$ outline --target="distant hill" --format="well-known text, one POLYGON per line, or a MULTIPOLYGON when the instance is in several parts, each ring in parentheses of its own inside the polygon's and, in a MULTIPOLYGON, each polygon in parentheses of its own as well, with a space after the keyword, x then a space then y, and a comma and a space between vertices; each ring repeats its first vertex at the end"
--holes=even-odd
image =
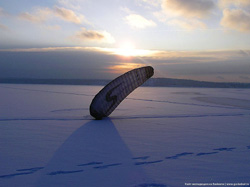
MULTIPOLYGON (((161 87, 193 87, 214 88, 250 88, 250 83, 242 83, 220 82, 215 82, 199 81, 182 79, 162 78, 151 78, 142 86, 161 87)), ((19 79, 12 78, 8 78, 6 79, 0 79, 0 83, 17 84, 46 84, 67 85, 100 85, 102 86, 108 84, 111 80, 86 79, 31 79, 27 78, 19 79)))

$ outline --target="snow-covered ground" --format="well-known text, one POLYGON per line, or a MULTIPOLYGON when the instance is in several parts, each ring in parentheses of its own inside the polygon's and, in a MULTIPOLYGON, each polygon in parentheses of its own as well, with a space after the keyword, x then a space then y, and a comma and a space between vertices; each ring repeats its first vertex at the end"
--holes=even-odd
POLYGON ((250 182, 250 89, 171 88, 156 88, 142 87, 137 89, 122 102, 109 118, 102 120, 93 120, 89 113, 88 108, 93 97, 101 88, 97 86, 69 86, 0 84, 0 186, 43 186, 120 187, 144 187, 183 186, 207 184, 216 185, 226 185, 230 183, 239 186, 250 182))

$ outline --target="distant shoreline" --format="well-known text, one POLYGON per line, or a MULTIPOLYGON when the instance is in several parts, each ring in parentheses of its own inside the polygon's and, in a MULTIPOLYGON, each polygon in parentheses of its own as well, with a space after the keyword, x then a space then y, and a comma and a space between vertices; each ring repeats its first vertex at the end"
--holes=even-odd
MULTIPOLYGON (((184 87, 211 88, 250 88, 250 83, 222 82, 215 82, 199 81, 182 79, 162 78, 151 78, 142 86, 157 87, 184 87)), ((23 78, 19 79, 15 78, 2 78, 1 80, 0 78, 0 83, 15 84, 39 84, 60 85, 94 85, 103 86, 109 83, 112 80, 91 79, 39 79, 23 78)))

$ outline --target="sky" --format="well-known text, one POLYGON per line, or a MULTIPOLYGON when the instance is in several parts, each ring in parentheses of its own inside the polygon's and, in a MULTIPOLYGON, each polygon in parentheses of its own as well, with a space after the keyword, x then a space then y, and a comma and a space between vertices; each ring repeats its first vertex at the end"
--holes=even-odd
POLYGON ((154 67, 155 71, 154 77, 160 77, 222 82, 250 82, 250 0, 108 0, 104 1, 95 0, 10 0, 0 2, 0 78, 59 78, 82 79, 112 79, 127 71, 138 67, 150 65, 154 67))

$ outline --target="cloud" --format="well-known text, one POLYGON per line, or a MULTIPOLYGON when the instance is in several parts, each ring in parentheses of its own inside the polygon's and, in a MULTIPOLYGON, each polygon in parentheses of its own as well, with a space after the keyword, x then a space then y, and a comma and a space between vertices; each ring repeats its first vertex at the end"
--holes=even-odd
POLYGON ((205 18, 211 14, 213 9, 215 9, 216 6, 214 1, 212 0, 162 0, 161 9, 161 11, 154 12, 153 14, 159 21, 167 24, 179 28, 191 31, 191 30, 198 29, 204 29, 206 28, 206 24, 202 21, 201 20, 205 18))
POLYGON ((13 49, 0 49, 0 52, 53 52, 55 51, 60 52, 77 51, 100 51, 93 47, 48 47, 46 48, 23 48, 17 49, 19 48, 13 49))
POLYGON ((226 79, 222 76, 220 75, 219 74, 216 78, 220 80, 224 80, 226 79))
MULTIPOLYGON (((9 13, 5 11, 1 6, 0 9, 0 18, 3 17, 8 17, 6 18, 10 17, 9 13)), ((6 29, 8 27, 4 26, 6 25, 0 24, 0 28, 2 29, 6 29)))
POLYGON ((71 10, 64 8, 55 6, 54 9, 54 14, 62 19, 66 21, 71 22, 78 24, 81 24, 82 22, 81 18, 78 16, 71 10))
MULTIPOLYGON (((46 22, 51 16, 52 18, 53 13, 50 8, 45 8, 43 9, 37 9, 35 13, 33 14, 31 14, 27 12, 21 13, 19 16, 20 19, 23 19, 31 22, 40 24, 46 22)), ((50 30, 59 30, 62 28, 58 25, 48 25, 44 24, 43 27, 50 30)))
POLYGON ((126 7, 122 7, 119 9, 127 14, 134 14, 135 12, 130 9, 126 7))
POLYGON ((192 31, 190 30, 199 29, 205 29, 206 27, 206 25, 202 22, 198 20, 194 19, 184 20, 176 19, 174 19, 167 22, 170 25, 176 26, 182 29, 188 30, 192 31))
POLYGON ((242 80, 239 79, 239 76, 249 75, 250 71, 250 66, 249 62, 250 58, 240 54, 239 51, 196 51, 198 52, 185 51, 181 52, 175 51, 171 52, 163 52, 160 58, 158 54, 158 58, 149 60, 154 64, 155 69, 157 69, 163 73, 170 77, 183 78, 212 81, 218 81, 217 76, 223 76, 225 79, 225 81, 237 82, 237 81, 241 82, 242 80))
POLYGON ((5 11, 1 6, 0 9, 0 17, 3 16, 9 16, 9 13, 5 11))
MULTIPOLYGON (((8 27, 0 23, 0 30, 4 30, 4 31, 8 30, 8 27)), ((4 9, 0 7, 0 17, 3 16, 7 15, 6 14, 4 10, 2 10, 4 9)))
MULTIPOLYGON (((248 79, 250 72, 250 63, 249 65, 250 56, 243 55, 241 51, 231 50, 233 51, 162 51, 157 53, 153 53, 152 56, 148 56, 139 58, 132 58, 126 61, 122 58, 118 58, 118 55, 113 53, 107 52, 107 49, 103 48, 77 47, 56 47, 52 48, 20 49, 10 49, 0 50, 0 62, 1 66, 0 71, 0 78, 7 78, 11 77, 20 78, 73 78, 99 78, 104 79, 115 78, 119 70, 123 71, 142 65, 152 65, 155 70, 155 77, 164 76, 176 78, 184 78, 202 80, 218 81, 218 76, 223 76, 226 81, 241 81, 250 82, 248 79)), ((243 53, 250 54, 249 50, 243 53)))
POLYGON ((140 29, 143 29, 147 27, 155 27, 156 25, 156 23, 151 20, 149 20, 140 15, 136 14, 131 14, 127 16, 124 19, 127 23, 128 24, 132 27, 140 29))
POLYGON ((0 16, 4 15, 5 14, 3 8, 0 7, 0 16))
POLYGON ((81 8, 79 4, 80 1, 78 0, 58 0, 58 3, 64 7, 70 8, 71 9, 80 10, 81 8))
POLYGON ((53 48, 38 50, 40 49, 34 49, 35 53, 27 49, 26 51, 20 50, 24 52, 2 52, 0 49, 0 56, 1 54, 0 62, 1 66, 0 71, 0 78, 6 77, 7 78, 11 77, 16 78, 66 78, 73 79, 84 78, 88 79, 95 78, 115 78, 115 75, 110 73, 103 73, 99 71, 106 70, 109 64, 117 60, 114 56, 107 55, 100 52, 94 50, 84 49, 79 49, 69 48, 65 50, 62 48, 53 48))
MULTIPOLYGON (((218 50, 216 51, 157 51, 150 56, 149 56, 147 60, 159 64, 166 65, 175 64, 184 65, 184 66, 188 64, 197 64, 195 65, 206 63, 204 64, 209 64, 213 65, 222 63, 231 63, 237 65, 237 62, 240 63, 240 61, 245 61, 245 64, 248 64, 249 67, 250 65, 247 60, 250 60, 249 50, 245 50, 243 54, 242 51, 238 50, 218 50)), ((249 72, 250 68, 249 70, 245 71, 249 72)), ((232 71, 234 71, 233 68, 232 71)))
MULTIPOLYGON (((139 6, 144 6, 144 4, 151 5, 149 6, 157 7, 161 5, 162 0, 136 0, 137 4, 139 4, 139 6)), ((148 6, 147 8, 149 8, 148 6)))
POLYGON ((214 1, 210 0, 163 0, 162 7, 164 12, 168 14, 169 15, 176 16, 180 16, 192 18, 203 18, 210 14, 211 12, 215 7, 214 1))
POLYGON ((23 12, 25 13, 21 13, 19 16, 19 18, 35 23, 41 23, 47 20, 47 15, 45 18, 44 15, 40 14, 40 12, 35 13, 37 14, 31 14, 27 12, 23 12))
POLYGON ((5 31, 9 30, 8 27, 0 23, 0 30, 4 30, 5 31))
POLYGON ((245 80, 249 81, 250 79, 250 77, 248 76, 241 75, 243 76, 239 76, 239 78, 245 80))
POLYGON ((250 7, 250 1, 248 0, 220 0, 219 2, 219 6, 222 8, 227 8, 231 6, 242 7, 250 7))
POLYGON ((60 30, 61 28, 61 26, 57 25, 46 25, 45 28, 51 30, 60 30))
POLYGON ((223 16, 220 23, 223 27, 235 30, 242 32, 249 32, 250 30, 250 21, 249 23, 250 17, 250 1, 246 0, 219 0, 219 6, 221 9, 225 9, 223 11, 223 16))
POLYGON ((103 31, 87 30, 86 28, 82 28, 81 31, 80 31, 74 36, 77 38, 82 40, 83 41, 94 41, 108 43, 114 43, 115 41, 115 40, 110 33, 106 32, 107 31, 103 31))
POLYGON ((247 12, 243 10, 239 9, 235 9, 229 10, 231 9, 225 9, 223 12, 223 17, 221 21, 221 25, 227 28, 228 28, 243 32, 250 32, 250 13, 247 12))
POLYGON ((87 23, 88 25, 88 22, 84 16, 80 14, 77 14, 73 11, 72 10, 61 7, 59 7, 55 6, 53 9, 45 7, 43 8, 38 8, 33 11, 33 13, 25 12, 20 14, 19 17, 19 18, 24 19, 30 21, 34 23, 41 23, 46 21, 55 17, 60 18, 60 19, 65 21, 70 22, 77 24, 87 23))
POLYGON ((43 8, 38 8, 34 9, 34 11, 32 13, 26 12, 21 13, 19 16, 19 18, 35 23, 41 23, 46 21, 54 16, 53 11, 52 9, 45 7, 43 8))
POLYGON ((157 12, 153 12, 153 14, 156 18, 158 21, 162 22, 166 22, 170 17, 163 11, 155 11, 157 12))

